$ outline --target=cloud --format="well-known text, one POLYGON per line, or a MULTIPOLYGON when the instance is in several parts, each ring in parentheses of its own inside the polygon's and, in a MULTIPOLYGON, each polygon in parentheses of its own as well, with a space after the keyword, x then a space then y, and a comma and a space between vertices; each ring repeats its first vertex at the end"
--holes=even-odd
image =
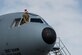
POLYGON ((58 37, 62 37, 61 38, 66 45, 69 49, 72 54, 73 55, 78 55, 76 54, 80 55, 81 53, 78 54, 77 52, 81 52, 82 50, 81 51, 82 46, 81 48, 82 44, 79 42, 82 42, 81 39, 82 39, 81 35, 82 36, 81 32, 82 34, 82 28, 81 30, 82 26, 82 20, 81 22, 82 18, 82 15, 79 8, 80 4, 79 6, 79 1, 77 0, 19 0, 21 1, 15 0, 10 1, 12 0, 2 0, 5 2, 2 2, 3 6, 0 6, 1 8, 0 14, 4 14, 14 12, 18 12, 23 11, 26 7, 29 11, 30 12, 38 14, 44 18, 56 31, 58 37))

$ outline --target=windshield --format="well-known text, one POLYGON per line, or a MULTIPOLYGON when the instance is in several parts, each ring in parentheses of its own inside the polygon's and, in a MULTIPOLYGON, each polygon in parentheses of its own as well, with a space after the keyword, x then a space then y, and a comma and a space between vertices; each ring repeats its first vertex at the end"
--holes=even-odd
POLYGON ((30 22, 32 22, 43 23, 43 21, 39 18, 31 18, 30 22))

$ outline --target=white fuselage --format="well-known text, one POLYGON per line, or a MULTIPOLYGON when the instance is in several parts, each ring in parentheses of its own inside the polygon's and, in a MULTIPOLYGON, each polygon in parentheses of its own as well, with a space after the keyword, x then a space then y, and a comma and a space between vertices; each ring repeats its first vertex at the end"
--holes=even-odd
MULTIPOLYGON (((48 44, 43 40, 42 35, 42 30, 47 27, 48 27, 52 28, 50 26, 45 23, 40 23, 32 22, 31 23, 29 19, 29 22, 25 23, 24 24, 12 27, 13 24, 12 23, 14 19, 18 18, 22 18, 22 12, 17 12, 19 13, 13 13, 0 16, 0 55, 44 55, 48 54, 48 53, 53 47, 55 43, 55 42, 52 44, 48 44)), ((32 14, 28 14, 30 15, 30 20, 32 18, 37 16, 38 15, 34 16, 32 14)))

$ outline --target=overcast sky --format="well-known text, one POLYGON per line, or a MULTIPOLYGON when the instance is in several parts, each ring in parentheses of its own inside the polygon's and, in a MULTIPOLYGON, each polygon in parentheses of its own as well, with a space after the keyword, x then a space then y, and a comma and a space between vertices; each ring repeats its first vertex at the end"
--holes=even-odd
POLYGON ((82 42, 81 44, 82 40, 82 0, 0 0, 0 15, 1 15, 14 12, 20 12, 24 10, 25 9, 27 9, 29 12, 37 14, 44 18, 55 30, 57 34, 58 37, 61 37, 62 40, 68 49, 71 53, 73 55, 81 55, 82 53, 81 54, 82 50, 82 42))

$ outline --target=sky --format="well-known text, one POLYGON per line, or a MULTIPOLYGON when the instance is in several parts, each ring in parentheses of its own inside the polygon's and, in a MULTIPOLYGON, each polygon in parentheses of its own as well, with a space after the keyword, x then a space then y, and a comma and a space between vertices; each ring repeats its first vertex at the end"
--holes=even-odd
POLYGON ((21 12, 25 10, 23 9, 27 9, 30 13, 34 13, 39 15, 45 19, 49 24, 50 25, 53 27, 57 34, 57 37, 60 37, 65 45, 68 49, 70 51, 71 55, 81 55, 82 53, 81 54, 82 50, 82 42, 81 44, 82 40, 82 28, 81 30, 82 26, 82 0, 0 0, 0 15, 1 15, 14 12, 21 12))

